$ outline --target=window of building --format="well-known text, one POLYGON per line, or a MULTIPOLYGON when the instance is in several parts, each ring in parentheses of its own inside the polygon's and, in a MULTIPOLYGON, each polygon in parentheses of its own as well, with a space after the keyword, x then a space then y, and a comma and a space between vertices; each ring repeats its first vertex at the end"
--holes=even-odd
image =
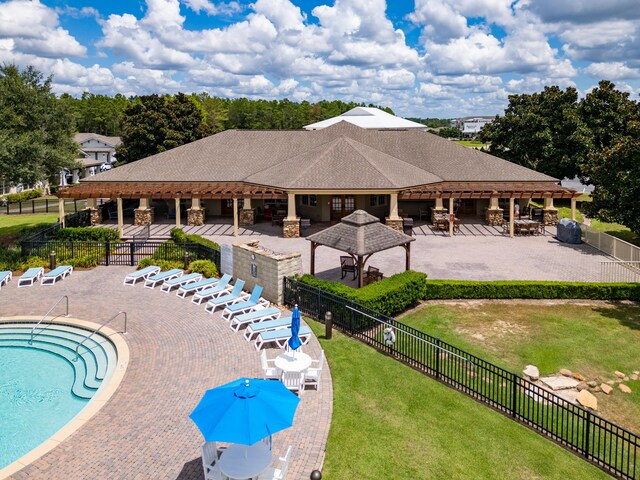
POLYGON ((371 195, 370 198, 370 206, 373 207, 379 206, 383 206, 387 203, 386 202, 387 195, 371 195))
POLYGON ((302 195, 301 198, 301 203, 303 206, 307 206, 316 207, 317 205, 317 196, 315 195, 302 195))

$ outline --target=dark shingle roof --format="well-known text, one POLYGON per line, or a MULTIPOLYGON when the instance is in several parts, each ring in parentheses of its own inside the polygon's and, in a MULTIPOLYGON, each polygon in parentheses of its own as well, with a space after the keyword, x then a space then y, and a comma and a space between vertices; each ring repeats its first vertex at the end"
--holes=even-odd
POLYGON ((363 256, 406 244, 416 239, 380 223, 379 219, 363 210, 357 210, 351 214, 342 218, 341 222, 306 238, 310 241, 358 256, 363 256))
POLYGON ((250 182, 292 188, 337 188, 342 184, 350 189, 365 188, 407 188, 415 185, 447 181, 520 181, 557 182, 554 178, 422 131, 398 131, 362 129, 346 122, 341 122, 321 130, 303 131, 247 131, 229 130, 123 166, 90 178, 85 181, 135 181, 142 182, 163 181, 250 182))

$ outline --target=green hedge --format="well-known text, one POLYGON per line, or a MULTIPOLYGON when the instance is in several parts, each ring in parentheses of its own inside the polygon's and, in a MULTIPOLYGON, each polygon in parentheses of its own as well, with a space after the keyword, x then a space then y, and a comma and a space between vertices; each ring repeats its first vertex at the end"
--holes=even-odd
POLYGON ((207 260, 197 260, 189 263, 189 270, 193 273, 199 273, 203 275, 208 278, 218 277, 219 272, 215 263, 211 261, 207 260))
POLYGON ((39 189, 34 189, 19 193, 11 194, 7 194, 4 198, 10 203, 14 203, 21 202, 41 197, 43 195, 43 191, 39 189))
POLYGON ((640 300, 640 283, 598 283, 576 282, 530 281, 476 281, 454 280, 427 280, 426 285, 426 293, 424 297, 426 300, 447 299, 581 299, 604 300, 640 300))
POLYGON ((171 239, 178 244, 199 244, 211 248, 220 250, 220 246, 215 242, 204 238, 198 235, 192 234, 185 234, 181 228, 175 227, 170 232, 171 239))
POLYGON ((425 294, 426 274, 413 271, 407 271, 381 280, 359 289, 352 288, 341 283, 322 280, 310 275, 304 275, 298 278, 299 281, 350 300, 388 316, 392 316, 405 310, 421 301, 425 294))
POLYGON ((170 270, 177 268, 183 268, 183 263, 180 261, 174 261, 160 260, 149 257, 144 259, 139 262, 137 269, 141 269, 145 268, 149 266, 156 266, 160 267, 162 271, 170 270))
POLYGON ((88 227, 76 227, 74 228, 65 228, 56 232, 56 239, 60 240, 77 241, 92 241, 101 242, 112 241, 117 242, 120 240, 119 235, 117 230, 108 228, 88 227))

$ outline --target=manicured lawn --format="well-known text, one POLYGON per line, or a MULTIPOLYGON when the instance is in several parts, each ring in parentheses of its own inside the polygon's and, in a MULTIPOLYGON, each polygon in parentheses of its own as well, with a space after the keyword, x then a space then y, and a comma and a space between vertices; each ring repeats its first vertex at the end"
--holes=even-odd
POLYGON ((333 340, 323 339, 324 326, 311 320, 307 320, 320 339, 330 366, 334 389, 333 416, 322 477, 333 479, 379 479, 383 478, 406 479, 555 479, 578 478, 601 479, 610 478, 601 471, 535 433, 469 398, 352 339, 334 331, 333 340))
POLYGON ((468 147, 477 148, 487 147, 490 145, 476 140, 456 140, 455 142, 468 147))
POLYGON ((52 223, 56 223, 58 218, 57 213, 52 213, 48 214, 22 215, 0 215, 0 244, 4 244, 6 245, 13 242, 17 234, 22 228, 31 227, 42 224, 52 223))
MULTIPOLYGON (((630 306, 544 305, 540 304, 467 302, 459 305, 448 304, 430 305, 412 314, 402 317, 402 321, 510 370, 520 372, 527 363, 537 365, 543 375, 558 372, 561 367, 586 375, 588 380, 606 381, 615 379, 613 372, 617 370, 629 374, 640 369, 640 307, 630 306)), ((624 382, 633 390, 632 394, 624 394, 616 388, 612 396, 598 394, 600 415, 635 432, 640 432, 640 381, 624 382)))

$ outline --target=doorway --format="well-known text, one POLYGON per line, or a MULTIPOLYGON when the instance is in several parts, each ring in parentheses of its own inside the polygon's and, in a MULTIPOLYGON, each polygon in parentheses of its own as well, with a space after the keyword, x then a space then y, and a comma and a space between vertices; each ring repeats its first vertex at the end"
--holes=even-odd
POLYGON ((351 214, 355 209, 355 197, 352 195, 336 195, 332 196, 331 205, 331 220, 339 220, 345 216, 351 214))

